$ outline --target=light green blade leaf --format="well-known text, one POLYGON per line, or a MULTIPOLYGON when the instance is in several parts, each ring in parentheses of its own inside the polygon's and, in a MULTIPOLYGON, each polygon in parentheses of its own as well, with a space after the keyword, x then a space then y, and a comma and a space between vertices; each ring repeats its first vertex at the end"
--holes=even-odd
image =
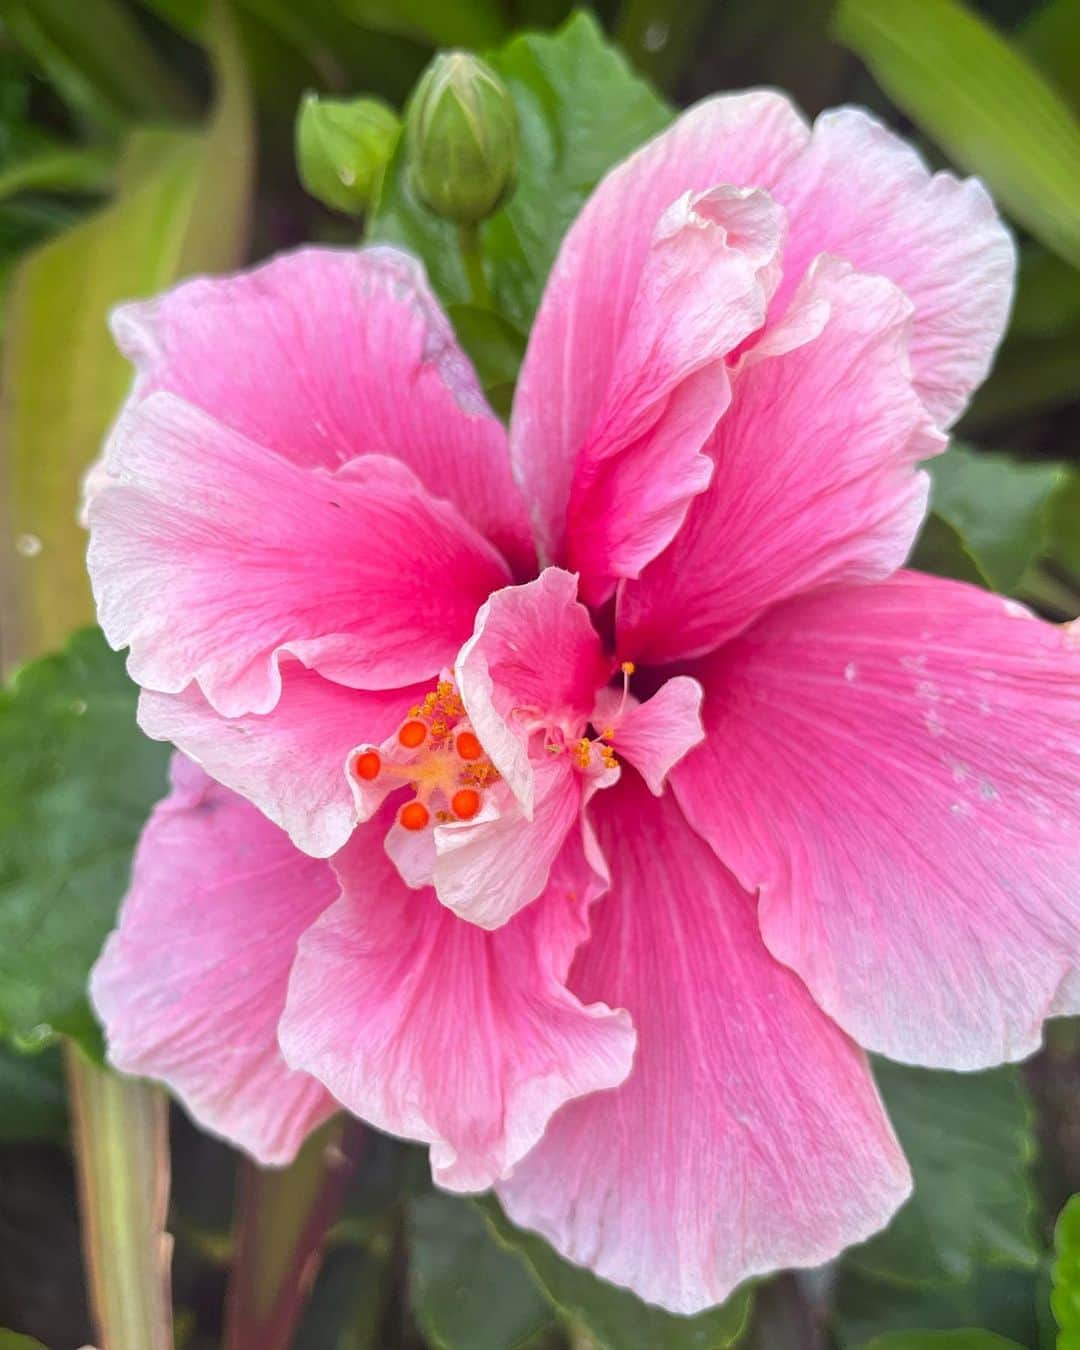
POLYGON ((0 497, 7 514, 4 563, 12 577, 10 610, 3 625, 5 663, 57 647, 73 628, 90 620, 93 612, 84 565, 85 535, 77 522, 80 477, 97 453, 131 379, 131 368, 115 347, 106 325, 107 312, 118 302, 155 293, 190 270, 213 271, 237 262, 245 240, 252 165, 251 115, 244 71, 228 30, 221 30, 216 43, 219 78, 218 101, 204 134, 143 130, 130 137, 121 166, 117 196, 108 206, 25 257, 15 275, 9 300, 3 359, 0 434, 6 454, 0 497))
POLYGON ((963 444, 954 444, 946 453, 925 463, 932 479, 931 507, 935 514, 953 528, 993 590, 1012 591, 1027 568, 1045 549, 1048 536, 1048 513, 1051 502, 1064 483, 1067 471, 1058 463, 1024 463, 1006 455, 977 451, 963 444))
POLYGON ((0 173, 0 200, 28 191, 74 193, 105 191, 111 184, 116 157, 110 147, 75 147, 49 144, 19 157, 0 173))
POLYGON ((751 1304, 751 1291, 745 1287, 735 1292, 724 1305, 692 1317, 677 1316, 641 1301, 631 1292, 604 1281, 587 1270, 564 1261, 544 1239, 513 1226, 492 1197, 478 1202, 497 1237, 525 1261, 537 1282, 569 1326, 581 1329, 602 1350, 720 1350, 736 1342, 746 1325, 751 1304))
POLYGON ((1051 1296, 1051 1307, 1060 1331, 1057 1350, 1078 1350, 1080 1346, 1080 1195, 1074 1195, 1065 1206, 1058 1219, 1055 1231, 1055 1247, 1056 1257, 1053 1267, 1053 1286, 1051 1296))
POLYGON ((837 38, 858 53, 893 100, 964 169, 981 175, 1001 205, 1036 237, 1075 266, 1080 266, 1080 124, 1067 104, 1019 50, 957 0, 840 0, 834 19, 837 38))
POLYGON ((88 973, 112 924, 127 885, 132 851, 151 806, 165 794, 168 748, 145 738, 135 725, 136 690, 126 676, 122 657, 110 651, 97 629, 78 633, 63 651, 22 668, 9 689, 0 692, 0 972, 0 1033, 30 1046, 46 1042, 56 1030, 78 1033, 93 1054, 98 1047, 85 1034, 85 992, 88 973))
POLYGON ((407 1220, 411 1308, 428 1343, 439 1350, 514 1350, 555 1320, 552 1309, 517 1256, 497 1242, 477 1208, 469 1199, 437 1192, 410 1203, 407 1220))
POLYGON ((99 127, 117 131, 135 119, 171 118, 191 114, 193 104, 185 89, 170 71, 127 8, 112 0, 0 0, 0 19, 17 43, 28 53, 71 108, 99 127))
POLYGON ((914 1176, 914 1193, 885 1231, 847 1254, 846 1263, 877 1279, 908 1285, 970 1280, 978 1266, 986 1264, 1032 1269, 1040 1259, 1033 1232, 1034 1197, 1029 1171, 1034 1149, 1030 1108, 1017 1071, 1009 1066, 980 1073, 954 1074, 899 1065, 880 1059, 875 1062, 876 1079, 914 1176))
MULTIPOLYGON (((594 19, 581 12, 554 34, 523 34, 487 57, 511 91, 519 117, 522 141, 519 184, 505 206, 480 228, 485 265, 500 314, 523 333, 527 332, 562 237, 602 174, 668 123, 672 112, 604 38, 594 19)), ((388 170, 379 202, 368 225, 371 240, 400 244, 422 258, 443 304, 468 303, 473 299, 460 255, 456 228, 421 207, 409 187, 405 147, 401 145, 388 170)))

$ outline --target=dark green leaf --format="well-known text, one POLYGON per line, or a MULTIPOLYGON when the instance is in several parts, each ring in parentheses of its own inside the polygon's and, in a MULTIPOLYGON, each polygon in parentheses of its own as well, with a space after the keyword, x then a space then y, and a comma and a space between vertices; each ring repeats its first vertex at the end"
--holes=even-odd
POLYGON ((915 1192, 885 1231, 849 1253, 846 1260, 867 1275, 901 1284, 938 1283, 969 1280, 978 1266, 987 1264, 1034 1268, 1039 1258, 1032 1231, 1034 1198, 1028 1170, 1034 1154, 1030 1107, 1016 1069, 1008 1066, 980 1073, 953 1074, 875 1061, 877 1082, 913 1173, 915 1192))
POLYGON ((32 57, 62 97, 82 116, 102 127, 114 130, 137 118, 175 117, 193 110, 185 90, 162 61, 126 7, 112 0, 20 0, 0 0, 0 16, 12 36, 32 57))
POLYGON ((1080 105, 1080 86, 1076 78, 1080 63, 1080 0, 1043 0, 1017 31, 1019 43, 1028 56, 1041 71, 1055 81, 1059 91, 1076 106, 1080 105))
POLYGON ((454 5, 447 5, 444 0, 338 0, 339 7, 349 17, 366 26, 423 38, 437 46, 479 48, 498 42, 505 35, 506 23, 498 0, 455 0, 454 5))
POLYGON ((993 377, 978 390, 958 429, 962 435, 984 437, 990 430, 1074 401, 1080 391, 1080 329, 1071 329, 1056 336, 1021 338, 1006 343, 995 364, 993 377))
POLYGON ((948 1285, 901 1285, 871 1278, 845 1263, 833 1290, 834 1326, 840 1350, 865 1350, 867 1342, 882 1334, 903 1331, 984 1329, 1033 1349, 1040 1344, 1039 1305, 1045 1297, 1040 1270, 1013 1270, 1003 1267, 982 1267, 970 1281, 948 1285))
POLYGON ((1005 455, 976 451, 962 444, 953 444, 947 452, 927 462, 932 481, 931 510, 953 528, 993 589, 1011 591, 1031 562, 1041 554, 1047 542, 1047 507, 1065 479, 1065 467, 1054 463, 1024 463, 1005 455))
POLYGON ((151 806, 164 794, 168 748, 144 738, 134 724, 135 690, 124 672, 122 657, 111 652, 96 629, 77 634, 63 652, 23 667, 10 689, 0 693, 0 980, 0 1031, 29 1044, 47 1039, 53 1030, 81 1029, 87 974, 110 928, 127 885, 132 850, 151 806))
POLYGON ((834 25, 839 39, 862 57, 884 89, 961 167, 982 176, 1002 206, 1044 244, 1080 267, 1080 125, 1069 106, 1018 50, 968 8, 952 0, 840 0, 834 25))
POLYGON ((450 305, 448 312, 459 341, 472 362, 489 401, 496 412, 505 417, 509 414, 514 387, 525 349, 525 340, 520 331, 494 312, 471 305, 450 305))
POLYGON ((42 1139, 64 1144, 68 1137, 67 1103, 63 1071, 59 1050, 53 1047, 36 1054, 21 1053, 0 1044, 0 1102, 4 1103, 0 1116, 0 1143, 42 1139))
MULTIPOLYGON (((606 42, 594 19, 579 13, 554 35, 521 34, 488 58, 510 89, 519 115, 521 134, 521 170, 517 188, 503 209, 482 225, 480 231, 486 266, 500 314, 523 333, 527 331, 563 234, 605 171, 666 125, 672 113, 649 86, 632 72, 623 57, 606 42)), ((388 171, 379 203, 369 225, 370 239, 400 244, 423 258, 433 284, 445 304, 468 303, 473 299, 461 260, 456 228, 426 211, 414 198, 407 177, 405 147, 401 146, 388 171)))
POLYGON ((948 1332, 905 1332, 887 1335, 876 1339, 867 1346, 865 1350, 1023 1350, 1015 1341, 1007 1340, 993 1333, 979 1330, 959 1330, 948 1332))
POLYGON ((1050 504, 1049 515, 1049 553, 1052 560, 1071 574, 1080 585, 1080 473, 1074 468, 1050 504))
POLYGON ((1058 1342, 1059 1350, 1076 1350, 1080 1345, 1080 1195, 1074 1195, 1065 1206, 1058 1219, 1055 1231, 1055 1259, 1053 1267, 1053 1287, 1051 1297, 1051 1306, 1060 1331, 1058 1342))
POLYGON ((47 1350, 44 1346, 34 1338, 0 1328, 0 1350, 47 1350))
MULTIPOLYGON (((1058 257, 1037 245, 1030 244, 1021 250, 1016 296, 1009 327, 1009 342, 1021 338, 1053 338, 1066 333, 1080 331, 1080 272, 1058 257)), ((1076 392, 1080 395, 1080 381, 1076 392)))
POLYGON ((520 1259, 495 1239, 477 1206, 468 1199, 436 1192, 411 1203, 408 1212, 411 1305, 417 1321, 427 1341, 439 1350, 513 1350, 553 1321, 553 1312, 520 1259))
POLYGON ((50 143, 18 158, 0 173, 0 199, 29 191, 72 193, 101 193, 110 186, 115 165, 115 155, 110 147, 74 147, 50 143))
POLYGON ((939 516, 931 513, 926 519, 909 560, 909 566, 920 571, 964 581, 985 587, 986 580, 955 529, 939 516))
POLYGON ((740 1289, 723 1305, 693 1317, 681 1317, 646 1304, 629 1291, 601 1280, 585 1269, 564 1261, 541 1237, 513 1227, 493 1198, 479 1202, 497 1237, 525 1260, 544 1292, 571 1325, 580 1326, 605 1350, 719 1350, 734 1343, 746 1325, 751 1303, 750 1289, 740 1289))

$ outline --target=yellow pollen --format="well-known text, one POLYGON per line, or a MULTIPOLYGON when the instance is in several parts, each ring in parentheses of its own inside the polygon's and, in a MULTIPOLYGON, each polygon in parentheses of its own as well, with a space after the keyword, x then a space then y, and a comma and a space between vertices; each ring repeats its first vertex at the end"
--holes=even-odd
POLYGON ((576 750, 576 759, 580 768, 587 769, 591 761, 592 741, 584 737, 579 740, 576 750))
POLYGON ((615 733, 614 728, 608 727, 603 730, 600 737, 602 740, 611 741, 614 739, 615 733))
POLYGON ((621 663, 621 671, 624 675, 629 676, 634 675, 636 667, 634 662, 628 660, 621 663))

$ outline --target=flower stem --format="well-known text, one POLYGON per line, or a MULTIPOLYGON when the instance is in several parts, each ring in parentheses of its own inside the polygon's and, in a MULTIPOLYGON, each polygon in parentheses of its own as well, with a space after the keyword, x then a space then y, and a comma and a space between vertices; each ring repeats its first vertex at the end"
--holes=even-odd
POLYGON ((170 1350, 173 1345, 170 1268, 172 1240, 165 1230, 169 1185, 167 1105, 162 1090, 143 1081, 128 1079, 92 1062, 74 1043, 67 1044, 66 1063, 72 1110, 73 1141, 79 1186, 83 1247, 92 1313, 102 1350, 170 1350))
POLYGON ((459 245, 473 304, 480 308, 493 309, 493 297, 484 270, 479 228, 476 224, 459 226, 459 245))
POLYGON ((339 1115, 310 1136, 292 1164, 280 1170, 263 1169, 245 1160, 240 1174, 234 1262, 227 1296, 225 1350, 288 1350, 321 1261, 326 1235, 339 1214, 349 1180, 357 1166, 364 1136, 359 1124, 339 1115))

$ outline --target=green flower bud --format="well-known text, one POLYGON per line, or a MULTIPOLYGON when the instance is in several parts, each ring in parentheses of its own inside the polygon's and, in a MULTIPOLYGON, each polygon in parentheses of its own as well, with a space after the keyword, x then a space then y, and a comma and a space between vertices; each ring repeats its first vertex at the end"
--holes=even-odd
POLYGON ((492 214, 511 192, 516 179, 518 156, 518 124, 515 108, 507 88, 487 64, 469 53, 457 51, 438 55, 420 80, 405 117, 410 176, 416 196, 435 214, 464 225, 472 225, 492 214))
POLYGON ((399 139, 401 123, 394 111, 378 100, 367 98, 352 100, 324 99, 310 92, 301 101, 296 123, 296 155, 300 179, 308 192, 329 207, 350 214, 361 214, 371 204, 386 166, 399 139))

